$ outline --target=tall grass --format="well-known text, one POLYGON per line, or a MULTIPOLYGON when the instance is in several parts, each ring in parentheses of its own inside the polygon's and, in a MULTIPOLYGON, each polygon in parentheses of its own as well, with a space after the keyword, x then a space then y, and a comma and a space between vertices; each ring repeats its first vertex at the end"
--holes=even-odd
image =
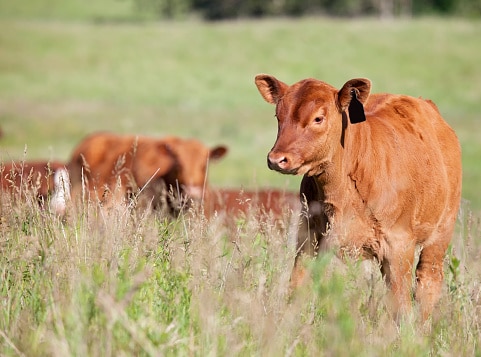
POLYGON ((288 281, 294 254, 292 231, 296 229, 286 216, 287 230, 273 221, 257 219, 254 211, 238 218, 234 226, 225 226, 221 214, 208 221, 194 210, 170 220, 161 213, 131 212, 119 207, 108 209, 86 202, 69 208, 68 216, 64 221, 39 208, 34 198, 19 203, 4 196, 1 201, 0 250, 1 297, 0 322, 0 354, 7 356, 83 355, 89 356, 138 355, 302 356, 311 355, 361 356, 386 355, 439 355, 454 356, 479 354, 481 330, 478 311, 481 305, 478 260, 481 253, 479 219, 473 217, 467 207, 463 206, 451 250, 446 258, 446 278, 442 298, 428 329, 411 319, 396 325, 386 309, 386 289, 376 266, 363 262, 340 262, 329 252, 312 262, 306 262, 312 271, 313 282, 289 296, 288 281))

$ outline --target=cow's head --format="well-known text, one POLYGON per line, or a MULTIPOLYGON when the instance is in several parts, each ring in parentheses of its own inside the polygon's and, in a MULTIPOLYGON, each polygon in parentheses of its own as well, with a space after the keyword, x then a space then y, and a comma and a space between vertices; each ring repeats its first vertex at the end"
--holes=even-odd
POLYGON ((227 152, 227 148, 221 145, 213 148, 209 148, 199 141, 192 139, 184 139, 173 137, 165 139, 166 144, 172 154, 176 159, 177 163, 175 181, 170 183, 174 191, 180 190, 180 193, 184 194, 188 197, 197 200, 202 199, 204 190, 207 184, 208 167, 209 163, 224 157, 227 152))
POLYGON ((270 75, 260 74, 255 77, 255 83, 262 97, 269 103, 276 105, 276 115, 278 122, 278 129, 277 140, 268 155, 268 168, 287 174, 305 174, 309 176, 320 175, 324 170, 325 165, 331 162, 335 152, 342 143, 344 131, 347 125, 347 116, 352 124, 361 122, 365 120, 363 105, 369 96, 371 84, 369 80, 361 78, 350 80, 339 90, 324 82, 313 79, 305 79, 290 86, 270 75))

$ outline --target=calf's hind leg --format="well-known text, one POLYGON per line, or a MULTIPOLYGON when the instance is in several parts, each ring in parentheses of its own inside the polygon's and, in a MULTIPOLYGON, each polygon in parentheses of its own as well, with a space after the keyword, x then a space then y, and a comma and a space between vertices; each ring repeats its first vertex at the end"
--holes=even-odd
POLYGON ((424 321, 429 317, 438 301, 441 293, 444 275, 443 268, 443 261, 452 233, 452 228, 445 233, 439 236, 439 239, 429 239, 434 243, 423 247, 419 259, 416 269, 416 278, 417 284, 415 294, 415 299, 419 306, 422 320, 424 321))

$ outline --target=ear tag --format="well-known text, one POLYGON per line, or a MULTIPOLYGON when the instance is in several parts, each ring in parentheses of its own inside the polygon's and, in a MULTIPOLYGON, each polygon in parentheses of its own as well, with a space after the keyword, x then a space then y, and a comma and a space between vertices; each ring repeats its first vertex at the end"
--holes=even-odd
POLYGON ((350 120, 351 123, 354 124, 366 121, 364 110, 362 103, 358 100, 356 91, 353 89, 351 89, 351 100, 348 109, 350 120))

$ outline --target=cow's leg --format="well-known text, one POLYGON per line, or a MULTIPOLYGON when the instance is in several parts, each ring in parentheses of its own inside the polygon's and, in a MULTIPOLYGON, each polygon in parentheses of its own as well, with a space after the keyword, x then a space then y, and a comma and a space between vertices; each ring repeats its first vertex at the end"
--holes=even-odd
POLYGON ((320 249, 327 249, 324 237, 328 228, 328 220, 322 209, 321 204, 317 200, 303 206, 297 234, 297 239, 296 256, 290 282, 291 291, 301 285, 306 280, 307 276, 306 270, 302 261, 304 257, 313 257, 317 255, 320 249))
POLYGON ((389 247, 390 253, 381 262, 381 271, 384 277, 390 292, 390 297, 391 309, 397 320, 402 316, 407 314, 411 311, 412 305, 412 288, 413 280, 412 271, 415 253, 415 246, 414 242, 399 239, 389 247))
POLYGON ((423 247, 420 255, 418 264, 416 268, 416 278, 417 282, 415 294, 416 301, 419 305, 422 320, 424 321, 429 317, 438 301, 441 293, 444 275, 443 268, 443 261, 452 233, 452 228, 447 233, 440 235, 439 239, 430 239, 433 243, 423 247))
POLYGON ((312 220, 303 213, 301 217, 297 234, 297 238, 296 255, 293 270, 291 274, 290 284, 291 290, 296 288, 302 284, 306 278, 306 270, 302 262, 302 257, 313 257, 317 253, 318 247, 318 242, 314 227, 312 227, 312 220))
POLYGON ((316 182, 312 177, 304 176, 301 182, 300 191, 300 199, 302 208, 297 235, 296 255, 293 270, 291 274, 290 285, 291 290, 296 288, 301 285, 306 279, 306 270, 302 261, 304 257, 313 257, 319 252, 319 243, 322 238, 322 235, 326 233, 327 225, 327 218, 325 212, 321 203, 323 198, 318 189, 316 182))

